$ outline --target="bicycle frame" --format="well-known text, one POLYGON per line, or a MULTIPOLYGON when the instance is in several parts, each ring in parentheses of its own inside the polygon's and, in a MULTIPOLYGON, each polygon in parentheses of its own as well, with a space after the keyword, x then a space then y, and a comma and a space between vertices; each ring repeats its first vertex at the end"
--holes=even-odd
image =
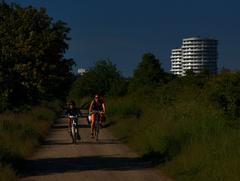
POLYGON ((95 116, 94 128, 96 139, 97 142, 99 139, 99 134, 100 128, 99 130, 100 126, 99 124, 100 120, 100 115, 101 111, 92 111, 92 112, 95 116))
POLYGON ((71 123, 71 130, 70 135, 72 139, 73 143, 77 144, 76 143, 78 131, 77 127, 78 125, 78 116, 77 115, 73 116, 74 115, 69 115, 69 116, 71 123))

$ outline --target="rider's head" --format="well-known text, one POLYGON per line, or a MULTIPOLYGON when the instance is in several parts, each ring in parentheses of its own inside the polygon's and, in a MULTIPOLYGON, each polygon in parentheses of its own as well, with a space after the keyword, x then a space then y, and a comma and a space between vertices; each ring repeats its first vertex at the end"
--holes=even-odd
POLYGON ((71 100, 69 103, 69 105, 70 109, 74 108, 76 104, 75 105, 75 101, 71 100))
POLYGON ((95 94, 94 99, 95 101, 99 101, 99 95, 97 94, 95 94))

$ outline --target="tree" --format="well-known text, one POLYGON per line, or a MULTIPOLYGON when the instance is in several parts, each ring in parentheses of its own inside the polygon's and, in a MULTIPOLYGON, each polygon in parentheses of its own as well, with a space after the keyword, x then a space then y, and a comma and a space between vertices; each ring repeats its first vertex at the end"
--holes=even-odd
POLYGON ((159 84, 159 83, 164 81, 164 72, 159 61, 153 54, 149 53, 145 53, 142 58, 142 60, 139 64, 137 68, 134 72, 133 79, 132 77, 131 84, 131 89, 135 89, 138 87, 144 86, 145 85, 149 86, 150 85, 154 85, 159 84))
POLYGON ((71 70, 72 66, 74 63, 72 59, 65 59, 64 54, 68 47, 67 41, 69 40, 68 34, 70 30, 64 22, 60 21, 55 22, 46 14, 46 10, 44 8, 36 9, 34 7, 30 6, 24 8, 14 4, 9 5, 4 2, 0 2, 0 23, 0 65, 1 83, 0 94, 4 93, 6 98, 13 106, 19 104, 30 102, 35 102, 40 99, 47 98, 51 98, 57 96, 63 96, 65 93, 64 85, 70 80, 72 75, 71 70))
POLYGON ((227 115, 231 117, 231 119, 239 118, 240 116, 240 72, 222 72, 222 73, 215 77, 214 78, 210 83, 209 81, 207 92, 209 95, 210 100, 214 101, 227 115))
POLYGON ((94 67, 93 67, 89 70, 83 75, 78 78, 74 83, 70 92, 70 97, 75 99, 79 99, 85 96, 91 96, 97 93, 104 95, 122 95, 126 92, 127 88, 126 87, 126 83, 125 79, 121 76, 116 67, 110 60, 100 60, 98 61, 97 61, 94 67))

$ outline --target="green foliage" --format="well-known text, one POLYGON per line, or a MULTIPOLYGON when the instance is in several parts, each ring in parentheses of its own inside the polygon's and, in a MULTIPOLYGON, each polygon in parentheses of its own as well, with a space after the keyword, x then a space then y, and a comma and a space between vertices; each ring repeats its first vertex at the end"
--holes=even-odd
POLYGON ((65 102, 64 100, 56 99, 55 99, 51 101, 42 101, 40 105, 42 105, 40 106, 51 110, 55 112, 55 113, 59 113, 59 111, 61 111, 64 106, 65 102))
POLYGON ((110 96, 124 96, 130 88, 131 92, 138 91, 149 90, 149 87, 152 87, 154 89, 155 86, 161 83, 170 81, 175 78, 169 74, 165 73, 162 69, 158 59, 156 59, 154 55, 150 53, 143 54, 143 59, 136 70, 132 79, 127 79, 121 76, 115 65, 114 66, 110 60, 100 60, 96 62, 95 66, 91 68, 88 72, 81 76, 74 82, 71 90, 69 96, 72 99, 78 100, 82 98, 87 96, 91 96, 97 93, 110 96), (142 89, 136 89, 140 87, 142 89))
POLYGON ((101 60, 97 61, 94 67, 93 67, 89 70, 83 75, 78 78, 74 83, 70 92, 70 98, 77 100, 83 97, 87 96, 91 96, 97 93, 99 93, 105 95, 122 95, 126 92, 127 88, 127 84, 124 78, 122 77, 121 76, 116 67, 110 60, 101 60))
POLYGON ((16 181, 18 180, 15 172, 9 165, 7 165, 1 166, 0 164, 0 181, 7 181, 5 180, 10 181, 16 181))
POLYGON ((142 111, 139 105, 137 105, 136 101, 133 99, 122 98, 120 99, 115 99, 113 100, 109 99, 105 100, 111 105, 108 111, 108 115, 111 116, 118 115, 123 118, 131 118, 129 117, 139 118, 142 112, 142 111))
POLYGON ((240 72, 231 73, 229 72, 225 72, 227 73, 223 73, 215 79, 210 83, 210 90, 208 90, 210 99, 214 101, 229 117, 230 115, 232 119, 240 117, 240 72))
POLYGON ((30 6, 24 8, 14 4, 10 6, 4 2, 0 2, 0 47, 1 51, 0 58, 0 92, 1 100, 7 103, 2 103, 0 111, 10 107, 15 107, 27 103, 33 103, 43 98, 62 97, 66 96, 66 92, 68 91, 67 83, 71 80, 71 73, 70 73, 73 62, 71 59, 64 59, 64 53, 68 47, 67 42, 69 39, 67 35, 70 30, 65 23, 60 21, 54 22, 52 20, 46 13, 46 9, 36 9, 30 6))
POLYGON ((6 109, 9 105, 8 96, 8 92, 5 90, 1 90, 0 93, 0 112, 2 112, 6 110, 6 109))
POLYGON ((142 58, 142 60, 139 64, 137 68, 134 73, 133 78, 130 85, 132 87, 130 88, 134 90, 138 87, 145 85, 157 84, 164 80, 164 73, 162 68, 158 59, 156 59, 154 55, 150 53, 145 53, 142 58))
POLYGON ((2 113, 0 116, 0 169, 1 167, 0 174, 0 179, 9 177, 9 180, 14 180, 16 176, 14 170, 18 169, 21 165, 23 159, 30 155, 41 142, 46 135, 49 129, 51 123, 56 117, 55 112, 45 107, 38 106, 33 108, 29 111, 24 113, 2 113))
POLYGON ((239 123, 239 115, 238 98, 240 94, 239 85, 239 72, 234 73, 226 72, 216 76, 204 73, 198 75, 188 76, 176 79, 158 87, 146 89, 145 87, 143 91, 137 91, 119 99, 109 100, 108 119, 115 123, 112 129, 118 137, 124 138, 127 143, 141 154, 160 166, 167 172, 178 180, 207 180, 211 181, 226 180, 239 180, 240 176, 238 171, 240 164, 240 148, 238 144, 240 137, 239 124, 232 126, 232 119, 239 123), (138 117, 132 116, 135 112, 131 110, 142 110, 138 117), (129 112, 133 114, 125 114, 129 112))

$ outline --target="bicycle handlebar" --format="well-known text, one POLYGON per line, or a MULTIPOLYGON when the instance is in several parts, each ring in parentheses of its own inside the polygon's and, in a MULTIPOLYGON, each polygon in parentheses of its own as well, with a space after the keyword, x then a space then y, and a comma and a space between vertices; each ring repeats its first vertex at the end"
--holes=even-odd
POLYGON ((68 115, 69 118, 73 119, 74 118, 78 118, 78 115, 68 115))
POLYGON ((94 110, 90 112, 89 113, 89 114, 94 113, 94 114, 97 113, 103 113, 103 111, 100 111, 94 110))

